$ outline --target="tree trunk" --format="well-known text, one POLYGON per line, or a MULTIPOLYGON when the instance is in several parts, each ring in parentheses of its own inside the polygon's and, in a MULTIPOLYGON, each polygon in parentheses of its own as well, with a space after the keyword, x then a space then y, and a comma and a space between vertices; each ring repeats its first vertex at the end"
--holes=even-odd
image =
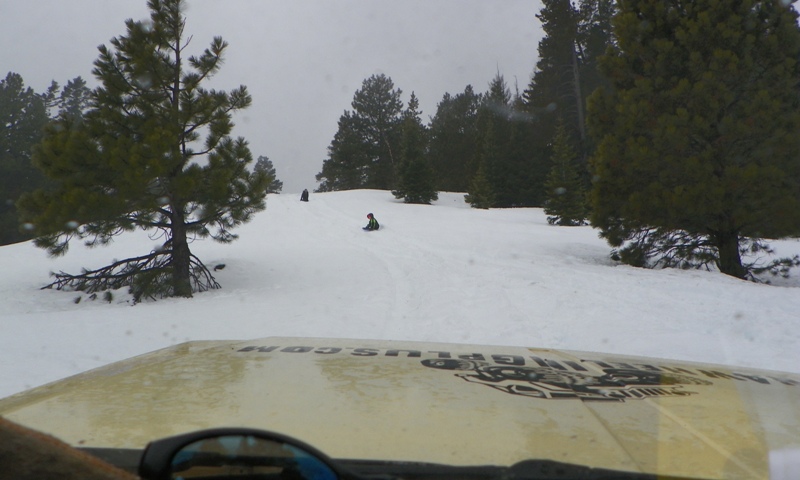
POLYGON ((584 113, 584 104, 582 96, 580 81, 580 74, 576 49, 573 45, 572 52, 573 87, 576 99, 578 130, 580 135, 581 145, 581 149, 583 150, 586 143, 586 127, 584 113))
MULTIPOLYGON (((191 253, 188 245, 183 200, 173 198, 171 206, 172 213, 171 224, 172 242, 173 296, 192 298, 191 277, 191 253)), ((174 20, 180 27, 175 30, 174 46, 175 60, 173 75, 172 96, 171 100, 174 120, 179 123, 180 114, 182 57, 180 45, 183 29, 181 14, 177 11, 174 20)), ((172 153, 178 158, 185 159, 175 169, 172 175, 173 179, 179 176, 183 168, 184 163, 187 156, 185 131, 182 131, 178 139, 179 152, 172 153)), ((174 193, 174 186, 169 189, 174 193)))
POLYGON ((191 278, 191 269, 190 265, 191 257, 191 253, 188 245, 185 221, 183 210, 180 206, 173 205, 171 228, 172 238, 172 262, 173 276, 172 280, 174 296, 192 297, 191 278))
POLYGON ((718 252, 718 259, 717 263, 721 272, 742 279, 746 278, 747 270, 743 267, 739 250, 739 235, 737 231, 730 231, 728 232, 722 232, 715 235, 715 241, 718 252))

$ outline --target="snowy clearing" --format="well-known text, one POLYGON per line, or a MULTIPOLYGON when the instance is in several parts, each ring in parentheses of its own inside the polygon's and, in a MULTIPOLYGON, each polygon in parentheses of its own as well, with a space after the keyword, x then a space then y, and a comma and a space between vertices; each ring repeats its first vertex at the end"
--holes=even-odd
MULTIPOLYGON (((127 235, 106 248, 87 249, 75 242, 65 257, 52 259, 28 242, 0 248, 0 360, 0 397, 125 358, 190 340, 295 336, 409 340, 542 347, 638 355, 800 372, 799 279, 782 281, 780 286, 744 282, 714 272, 640 269, 615 264, 609 258, 609 248, 591 227, 556 227, 548 225, 542 209, 473 210, 463 201, 463 194, 443 193, 433 206, 405 205, 384 191, 362 190, 311 195, 309 203, 299 201, 299 194, 269 195, 266 210, 236 231, 242 238, 227 246, 207 240, 193 242, 192 251, 209 266, 226 264, 215 274, 223 289, 195 295, 193 299, 170 299, 130 306, 128 294, 118 291, 113 302, 91 301, 72 302, 78 293, 38 289, 49 282, 49 271, 75 272, 146 252, 158 243, 141 232, 127 235), (382 223, 379 232, 362 232, 369 211, 382 223)), ((772 243, 782 256, 800 253, 797 240, 772 243)))

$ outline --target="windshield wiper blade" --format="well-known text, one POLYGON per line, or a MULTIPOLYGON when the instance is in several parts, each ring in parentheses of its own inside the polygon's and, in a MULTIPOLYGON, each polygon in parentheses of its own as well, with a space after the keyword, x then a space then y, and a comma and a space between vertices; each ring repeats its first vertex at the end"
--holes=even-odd
POLYGON ((513 465, 508 468, 508 475, 500 478, 507 480, 636 480, 703 480, 698 478, 681 477, 633 472, 629 472, 591 467, 548 460, 526 460, 513 465))
POLYGON ((338 460, 337 463, 351 472, 355 473, 359 479, 370 480, 500 480, 637 480, 702 480, 697 478, 668 476, 597 468, 548 460, 529 460, 520 462, 510 467, 490 466, 453 466, 433 463, 415 462, 352 460, 338 460))
POLYGON ((357 474, 359 479, 370 480, 392 480, 397 479, 412 480, 495 480, 504 477, 504 472, 508 471, 508 467, 488 466, 453 466, 435 463, 390 461, 352 460, 336 460, 337 464, 349 471, 357 474))

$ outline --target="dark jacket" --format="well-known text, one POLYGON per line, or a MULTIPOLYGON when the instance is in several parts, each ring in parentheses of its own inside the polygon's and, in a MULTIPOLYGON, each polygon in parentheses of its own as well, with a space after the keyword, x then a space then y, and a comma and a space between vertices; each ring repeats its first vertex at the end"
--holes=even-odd
POLYGON ((371 214, 369 216, 368 214, 369 222, 364 228, 364 230, 378 230, 379 228, 379 224, 375 217, 371 214))

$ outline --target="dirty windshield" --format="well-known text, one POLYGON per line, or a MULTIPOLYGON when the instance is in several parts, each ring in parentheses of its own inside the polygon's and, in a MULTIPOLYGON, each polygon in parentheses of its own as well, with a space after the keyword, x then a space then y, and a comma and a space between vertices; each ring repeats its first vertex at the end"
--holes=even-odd
POLYGON ((473 434, 506 432, 524 456, 591 465, 593 458, 532 438, 530 417, 561 438, 606 445, 602 468, 725 478, 767 478, 771 455, 799 449, 800 294, 800 30, 796 5, 784 0, 402 0, 207 1, 193 0, 0 0, 0 306, 0 399, 98 368, 106 373, 57 387, 62 399, 46 403, 43 391, 0 404, 0 416, 87 447, 144 448, 100 443, 123 433, 105 419, 129 416, 109 408, 113 398, 136 410, 143 434, 169 436, 193 429, 240 425, 269 430, 274 425, 331 455, 359 459, 359 452, 326 450, 326 438, 348 443, 336 421, 357 409, 363 415, 352 420, 367 452, 382 452, 380 440, 357 429, 401 424, 411 447, 400 460, 504 463, 500 437, 471 441, 473 434), (265 397, 293 414, 269 413, 254 426, 233 422, 265 397), (181 414, 145 400, 172 398, 167 378, 190 395, 181 414), (317 409, 327 414, 324 433, 292 428, 317 409))

